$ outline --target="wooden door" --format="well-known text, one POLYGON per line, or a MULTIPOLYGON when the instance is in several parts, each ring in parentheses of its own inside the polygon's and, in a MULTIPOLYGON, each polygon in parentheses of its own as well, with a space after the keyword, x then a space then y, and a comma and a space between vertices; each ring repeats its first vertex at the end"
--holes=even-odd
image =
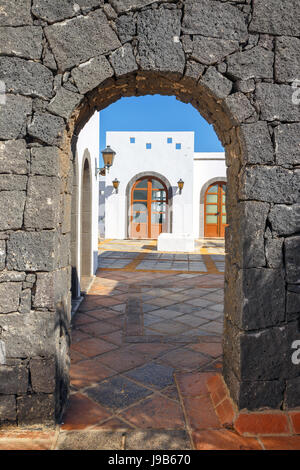
POLYGON ((204 236, 210 238, 223 238, 225 235, 225 227, 227 226, 226 215, 226 182, 218 182, 209 186, 206 192, 205 196, 204 219, 205 217, 204 232, 204 236))
POLYGON ((144 178, 137 180, 132 189, 131 196, 131 205, 130 228, 129 232, 131 238, 138 239, 145 239, 149 238, 156 239, 161 232, 166 231, 167 223, 167 206, 168 202, 167 195, 167 188, 159 179, 151 177, 144 177, 144 178))

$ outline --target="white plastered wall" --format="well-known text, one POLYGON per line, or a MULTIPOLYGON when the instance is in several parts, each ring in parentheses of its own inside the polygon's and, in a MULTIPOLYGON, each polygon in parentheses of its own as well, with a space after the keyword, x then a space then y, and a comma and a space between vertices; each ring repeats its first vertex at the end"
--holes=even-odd
POLYGON ((172 189, 172 233, 193 233, 193 164, 194 132, 136 132, 106 132, 106 142, 116 153, 113 165, 105 178, 105 238, 124 239, 128 237, 128 218, 127 211, 128 203, 126 194, 127 184, 139 174, 157 174, 162 176, 169 182, 172 189), (113 188, 112 182, 116 177, 120 182, 118 195, 113 188), (179 194, 177 182, 181 178, 184 182, 183 194, 179 194), (146 149, 146 143, 151 143, 151 149, 146 149), (135 138, 135 143, 130 143, 131 137, 135 138), (167 138, 172 138, 172 143, 167 143, 167 138), (176 144, 181 144, 181 149, 176 149, 176 144))
POLYGON ((97 267, 98 245, 98 224, 99 194, 98 179, 96 176, 96 164, 98 168, 99 156, 99 124, 100 114, 96 111, 83 128, 79 134, 76 147, 78 192, 77 203, 78 210, 76 227, 77 233, 77 269, 78 277, 80 280, 81 270, 80 262, 81 244, 81 229, 81 216, 80 211, 81 205, 82 183, 82 175, 84 162, 86 155, 89 155, 90 171, 92 211, 92 219, 91 240, 92 252, 90 266, 90 275, 95 274, 97 267))

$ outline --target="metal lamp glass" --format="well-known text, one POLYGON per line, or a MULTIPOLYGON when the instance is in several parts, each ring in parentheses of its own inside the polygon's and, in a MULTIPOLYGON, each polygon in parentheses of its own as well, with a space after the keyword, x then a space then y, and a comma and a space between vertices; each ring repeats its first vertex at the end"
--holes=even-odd
POLYGON ((184 184, 184 181, 181 179, 177 182, 179 190, 179 194, 181 194, 184 184))
POLYGON ((118 189, 120 182, 116 177, 112 182, 113 186, 116 191, 116 193, 118 193, 118 189))
POLYGON ((109 168, 112 166, 116 152, 108 145, 105 149, 101 151, 103 158, 105 167, 109 172, 109 168))

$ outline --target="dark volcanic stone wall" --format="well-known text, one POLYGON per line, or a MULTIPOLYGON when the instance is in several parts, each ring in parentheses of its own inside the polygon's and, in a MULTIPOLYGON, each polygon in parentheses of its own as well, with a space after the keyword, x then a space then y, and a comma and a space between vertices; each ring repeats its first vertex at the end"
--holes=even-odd
POLYGON ((300 366, 291 362, 293 340, 299 339, 300 295, 300 96, 295 79, 300 80, 300 9, 298 0, 187 0, 183 1, 125 0, 23 0, 19 2, 0 0, 0 80, 6 84, 6 101, 0 105, 0 423, 25 424, 37 422, 52 423, 60 416, 68 394, 69 339, 71 264, 70 256, 71 198, 74 148, 79 130, 95 110, 100 110, 121 97, 154 93, 175 95, 182 101, 191 103, 214 127, 225 148, 228 168, 228 188, 227 207, 229 222, 226 238, 225 326, 224 337, 224 375, 232 396, 239 408, 258 409, 262 407, 281 408, 300 406, 300 366))

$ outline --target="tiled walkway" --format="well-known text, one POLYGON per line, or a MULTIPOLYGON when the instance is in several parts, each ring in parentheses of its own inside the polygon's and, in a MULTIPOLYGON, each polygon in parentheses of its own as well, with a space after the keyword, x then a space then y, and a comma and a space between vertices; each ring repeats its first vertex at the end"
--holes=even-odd
POLYGON ((124 245, 111 241, 100 249, 100 267, 90 289, 73 320, 71 355, 71 392, 69 406, 62 423, 55 431, 26 431, 21 435, 0 433, 0 448, 105 449, 115 450, 128 449, 181 449, 237 449, 300 448, 300 436, 284 438, 246 437, 224 427, 223 417, 228 411, 225 398, 216 409, 206 381, 221 371, 222 363, 223 289, 223 256, 219 245, 217 254, 198 253, 199 272, 193 268, 189 272, 189 265, 194 262, 192 255, 172 255, 168 260, 169 265, 159 268, 166 258, 155 253, 152 247, 148 252, 140 245, 127 244, 124 252, 124 245), (172 269, 175 263, 186 263, 179 269, 172 269))

